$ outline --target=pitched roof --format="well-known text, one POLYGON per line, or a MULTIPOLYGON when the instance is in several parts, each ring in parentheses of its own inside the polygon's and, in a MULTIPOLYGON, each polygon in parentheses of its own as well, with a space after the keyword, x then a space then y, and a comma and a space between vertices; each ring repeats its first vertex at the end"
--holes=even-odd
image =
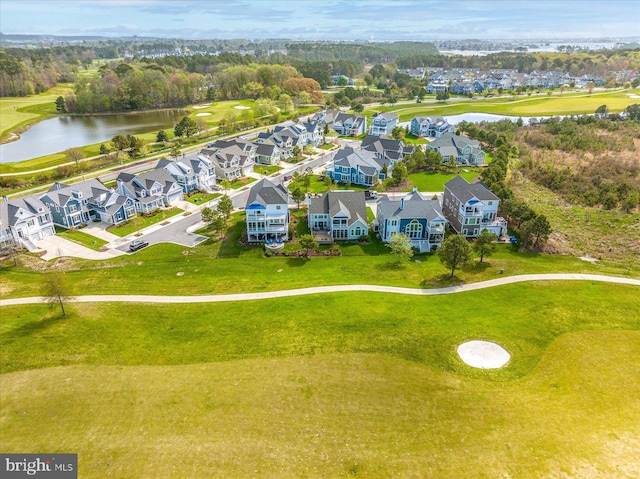
POLYGON ((271 205, 283 204, 287 205, 289 201, 289 193, 287 188, 281 184, 275 184, 265 177, 250 189, 247 201, 247 205, 257 202, 264 206, 271 205))
POLYGON ((445 184, 445 189, 449 189, 454 196, 464 203, 473 198, 476 198, 481 201, 489 201, 500 200, 494 193, 493 194, 485 184, 481 182, 470 184, 462 176, 457 176, 445 184))
POLYGON ((309 209, 309 214, 327 214, 333 218, 338 212, 342 211, 348 214, 349 219, 348 224, 350 226, 355 222, 359 220, 366 225, 368 222, 366 208, 365 196, 363 191, 332 191, 325 192, 320 198, 311 198, 309 209))
POLYGON ((60 206, 64 206, 71 198, 82 199, 90 199, 94 196, 109 191, 101 182, 96 179, 92 179, 81 182, 72 184, 56 183, 43 195, 39 196, 41 200, 45 196, 49 198, 55 203, 60 206))
POLYGON ((14 226, 18 221, 17 213, 21 210, 23 210, 33 215, 40 215, 49 211, 49 208, 35 196, 30 196, 26 197, 20 198, 0 202, 0 227, 5 229, 9 226, 14 226))
POLYGON ((379 206, 381 213, 384 218, 396 217, 397 218, 417 219, 424 218, 430 221, 440 218, 444 221, 444 217, 438 200, 432 200, 426 198, 415 190, 399 200, 392 200, 387 196, 383 196, 379 201, 379 206))
POLYGON ((464 148, 470 146, 472 154, 478 154, 481 150, 480 143, 476 140, 471 139, 465 136, 452 134, 453 133, 445 133, 445 134, 433 141, 428 143, 427 147, 434 149, 438 148, 443 157, 450 156, 459 156, 464 148))

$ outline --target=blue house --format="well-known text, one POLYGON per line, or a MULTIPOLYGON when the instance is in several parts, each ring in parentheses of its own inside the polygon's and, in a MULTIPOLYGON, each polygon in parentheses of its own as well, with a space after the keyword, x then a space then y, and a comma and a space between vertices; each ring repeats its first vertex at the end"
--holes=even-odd
POLYGON ((413 247, 423 252, 432 251, 439 248, 444 238, 445 227, 447 222, 443 214, 438 200, 425 199, 415 188, 412 192, 399 200, 392 200, 387 196, 383 196, 378 202, 376 219, 374 226, 378 226, 378 232, 382 241, 389 242, 395 234, 402 233, 408 236, 413 247))
POLYGON ((396 113, 388 112, 378 113, 374 114, 371 120, 370 135, 380 136, 381 135, 391 135, 393 129, 397 124, 400 116, 396 113))
POLYGON ((136 216, 135 206, 133 201, 104 186, 96 178, 71 185, 56 183, 39 199, 50 209, 53 222, 57 225, 67 228, 76 228, 92 220, 97 220, 117 224, 136 216))
POLYGON ((379 159, 374 152, 363 150, 356 150, 350 147, 346 147, 337 151, 334 157, 332 166, 327 168, 327 175, 338 183, 350 183, 355 185, 374 186, 380 181, 391 175, 393 163, 379 159), (387 165, 386 176, 384 172, 384 165, 387 165))
POLYGON ((455 126, 449 124, 447 120, 440 116, 425 117, 421 116, 419 117, 414 117, 411 121, 410 129, 411 133, 419 137, 433 137, 438 138, 447 133, 455 133, 455 126))

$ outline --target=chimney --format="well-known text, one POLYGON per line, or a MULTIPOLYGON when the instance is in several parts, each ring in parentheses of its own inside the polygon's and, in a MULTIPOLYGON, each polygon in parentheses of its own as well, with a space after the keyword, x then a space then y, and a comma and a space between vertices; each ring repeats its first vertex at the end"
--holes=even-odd
POLYGON ((405 200, 403 196, 400 201, 400 210, 403 210, 404 208, 404 202, 405 200))

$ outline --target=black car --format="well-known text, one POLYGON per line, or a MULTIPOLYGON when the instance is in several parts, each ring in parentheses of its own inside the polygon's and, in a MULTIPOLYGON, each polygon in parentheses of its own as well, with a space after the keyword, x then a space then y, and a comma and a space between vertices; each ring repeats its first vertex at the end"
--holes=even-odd
POLYGON ((149 245, 149 243, 145 241, 139 240, 135 240, 131 242, 129 246, 129 250, 133 252, 137 251, 149 245))

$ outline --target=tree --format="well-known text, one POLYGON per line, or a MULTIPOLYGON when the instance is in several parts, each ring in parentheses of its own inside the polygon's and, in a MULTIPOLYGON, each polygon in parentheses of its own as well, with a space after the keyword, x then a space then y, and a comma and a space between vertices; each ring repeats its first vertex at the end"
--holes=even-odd
POLYGON ((408 177, 408 173, 407 168, 404 163, 400 160, 393 168, 392 173, 392 177, 396 185, 400 184, 408 177))
POLYGON ((489 232, 485 227, 480 233, 476 239, 473 245, 473 249, 476 253, 480 255, 480 262, 483 262, 483 258, 486 256, 488 257, 492 255, 496 250, 496 246, 497 236, 493 233, 489 232))
POLYGON ((62 315, 66 316, 64 305, 65 302, 71 300, 72 298, 68 293, 68 287, 65 278, 62 273, 57 271, 46 274, 41 289, 41 294, 43 297, 45 302, 49 303, 53 307, 57 302, 60 306, 62 311, 62 315))
POLYGON ((352 105, 352 110, 357 113, 361 113, 364 109, 364 107, 362 103, 356 103, 352 105))
POLYGON ((156 142, 160 143, 167 142, 169 139, 167 134, 164 130, 160 130, 157 134, 156 138, 156 142))
POLYGON ((55 100, 56 110, 57 112, 62 113, 66 113, 67 111, 66 101, 64 97, 60 96, 55 100))
POLYGON ((109 150, 107 146, 106 145, 102 143, 101 145, 100 143, 100 149, 99 151, 101 155, 105 155, 109 154, 109 150))
POLYGON ((209 224, 213 221, 214 217, 214 213, 220 213, 208 207, 206 207, 201 210, 202 221, 208 224, 209 224))
POLYGON ((639 121, 640 119, 640 104, 636 103, 626 107, 625 110, 629 119, 639 121))
POLYGON ((222 237, 226 228, 226 222, 223 216, 220 211, 206 207, 201 211, 202 216, 202 220, 209 225, 213 233, 219 233, 222 237))
POLYGON ((595 86, 594 82, 590 82, 592 81, 588 82, 587 82, 585 86, 587 88, 589 95, 591 95, 595 87, 595 86))
POLYGON ((198 131, 198 127, 196 122, 192 117, 185 116, 176 125, 174 129, 174 133, 176 137, 181 137, 185 135, 189 138, 198 131))
POLYGON ((450 278, 453 278, 455 269, 469 262, 472 257, 472 248, 468 241, 463 236, 457 235, 453 235, 443 241, 438 252, 439 259, 442 264, 451 270, 450 278))
POLYGON ((609 111, 607 106, 608 105, 604 104, 600 106, 595 110, 596 117, 601 118, 605 118, 609 111))
POLYGON ((300 204, 305 200, 306 196, 305 192, 304 192, 298 187, 296 187, 291 193, 292 198, 297 204, 298 209, 300 209, 300 204))
POLYGON ((177 146, 177 144, 173 146, 170 153, 170 156, 176 159, 181 155, 181 151, 178 144, 177 146))
POLYGON ((122 151, 130 147, 129 142, 129 141, 126 136, 122 135, 117 135, 112 138, 111 143, 114 149, 120 151, 122 151))
POLYGON ((392 132, 392 136, 395 140, 402 141, 405 139, 405 130, 401 126, 397 126, 393 128, 392 132))
POLYGON ((223 189, 225 192, 229 190, 231 186, 231 182, 226 178, 225 178, 220 181, 220 185, 223 189))
POLYGON ((301 150, 300 146, 297 145, 292 148, 292 154, 295 158, 299 158, 299 157, 302 152, 302 148, 301 150))
POLYGON ((225 220, 228 220, 230 216, 233 209, 233 205, 232 201, 230 197, 224 194, 220 199, 217 205, 216 209, 221 213, 225 220))
POLYGON ((450 99, 450 95, 448 91, 444 91, 439 93, 436 95, 436 100, 438 101, 445 102, 450 99))
POLYGON ((305 258, 308 257, 310 250, 318 248, 318 244, 317 240, 314 235, 310 234, 306 234, 299 238, 298 242, 301 248, 303 248, 305 258))
POLYGON ((411 240, 406 234, 402 233, 395 233, 397 234, 392 234, 391 239, 387 242, 386 246, 391 249, 391 253, 397 257, 397 264, 399 265, 404 261, 410 259, 413 254, 413 250, 411 246, 411 240))
POLYGON ((278 98, 278 106, 283 114, 287 114, 294 111, 294 105, 290 95, 285 94, 281 94, 278 98))
POLYGON ((74 161, 77 167, 79 166, 79 162, 83 159, 87 157, 86 156, 84 152, 81 148, 75 147, 74 148, 70 148, 64 151, 67 158, 71 161, 74 161))

